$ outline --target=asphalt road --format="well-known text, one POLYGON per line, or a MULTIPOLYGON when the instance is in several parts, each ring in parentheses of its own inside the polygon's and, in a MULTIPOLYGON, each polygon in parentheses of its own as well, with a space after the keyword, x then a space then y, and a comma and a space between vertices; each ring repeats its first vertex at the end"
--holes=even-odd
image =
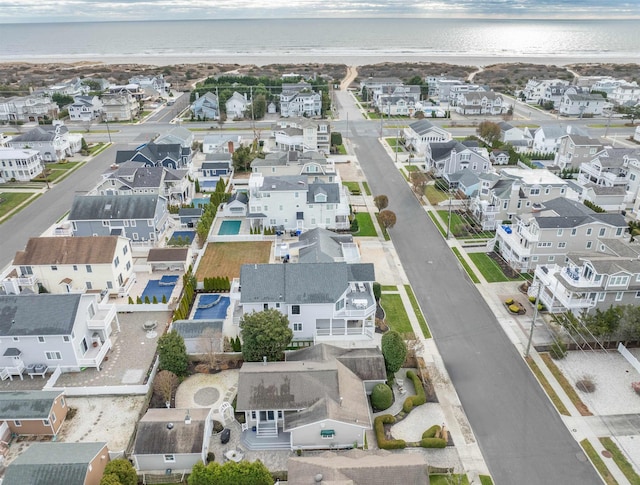
POLYGON ((30 237, 37 237, 48 228, 57 220, 70 210, 74 196, 78 193, 85 193, 95 187, 102 173, 106 171, 115 158, 115 154, 118 149, 126 149, 130 147, 113 145, 84 165, 73 174, 52 188, 22 210, 15 216, 0 224, 0 239, 1 243, 0 260, 0 269, 11 263, 17 251, 24 249, 30 237))
MULTIPOLYGON (((396 249, 433 334, 451 379, 458 393, 495 483, 499 485, 535 485, 556 483, 566 485, 602 484, 599 476, 584 456, 578 443, 573 439, 519 354, 502 330, 495 317, 450 250, 381 145, 374 138, 377 129, 362 130, 357 122, 349 137, 374 195, 385 194, 389 197, 389 208, 397 214, 397 224, 390 232, 396 249)), ((349 101, 341 97, 341 102, 348 106, 349 101)))

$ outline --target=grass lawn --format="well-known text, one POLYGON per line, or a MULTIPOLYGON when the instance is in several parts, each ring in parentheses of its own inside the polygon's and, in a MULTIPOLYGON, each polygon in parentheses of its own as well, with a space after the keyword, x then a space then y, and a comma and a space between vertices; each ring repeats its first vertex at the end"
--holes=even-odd
POLYGON ((560 414, 567 416, 571 415, 570 414, 542 372, 535 362, 531 357, 527 357, 526 360, 532 371, 542 386, 548 396, 560 414))
POLYGON ((376 213, 376 217, 378 221, 378 223, 381 229, 385 241, 389 241, 390 239, 390 237, 387 230, 381 222, 380 220, 379 213, 376 213))
POLYGON ((405 151, 399 139, 397 139, 394 137, 390 138, 385 139, 389 146, 397 152, 403 152, 405 151))
POLYGON ((489 283, 512 281, 505 276, 499 265, 485 253, 468 253, 469 258, 472 260, 478 269, 489 283))
POLYGON ((591 416, 593 415, 580 398, 575 389, 566 378, 555 364, 549 353, 541 353, 540 356, 563 389, 574 405, 578 410, 582 416, 591 416))
POLYGON ((469 485, 468 477, 465 475, 451 474, 443 475, 439 475, 431 474, 429 478, 430 478, 430 485, 469 485))
POLYGON ((359 231, 353 235, 355 236, 366 237, 377 237, 378 235, 376 230, 373 224, 370 214, 367 212, 360 212, 356 214, 356 219, 358 222, 359 231))
POLYGON ((493 482, 490 476, 488 475, 479 475, 481 485, 493 485, 493 482))
POLYGON ((417 171, 419 170, 417 166, 415 165, 407 165, 406 164, 405 169, 407 172, 412 172, 417 171))
POLYGON ((26 200, 33 195, 32 193, 14 192, 0 192, 0 218, 2 218, 8 213, 26 200))
POLYGON ((383 294, 381 297, 381 305, 385 311, 386 317, 386 322, 391 329, 403 334, 409 333, 413 334, 413 330, 408 316, 401 299, 400 295, 396 294, 383 294))
POLYGON ((103 148, 106 144, 103 142, 99 142, 89 147, 89 152, 91 155, 95 155, 97 152, 102 151, 103 148))
POLYGON ((618 467, 629 481, 633 485, 640 485, 640 476, 635 471, 632 466, 628 461, 625 455, 620 451, 619 447, 615 444, 611 438, 607 437, 598 438, 602 444, 612 455, 612 457, 618 467))
POLYGON ((439 221, 436 217, 432 212, 428 212, 429 217, 431 218, 434 224, 444 237, 446 237, 446 229, 444 229, 441 225, 439 221))
POLYGON ((617 485, 618 483, 615 479, 610 473, 607 467, 604 462, 600 456, 596 451, 588 440, 589 439, 583 439, 580 443, 585 452, 597 470, 604 481, 608 485, 617 485))
POLYGON ((447 193, 439 190, 433 185, 427 185, 425 190, 425 194, 427 198, 432 205, 435 205, 448 199, 447 193))
POLYGON ((209 243, 197 269, 196 277, 199 281, 203 281, 205 277, 221 276, 222 277, 227 276, 231 279, 240 277, 240 268, 242 264, 259 263, 268 263, 271 249, 271 242, 266 241, 259 242, 209 243))
POLYGON ((361 194, 361 190, 358 182, 348 181, 343 181, 342 184, 348 188, 350 193, 354 195, 359 195, 361 194))
POLYGON ((389 292, 389 291, 393 292, 397 292, 398 290, 397 286, 393 285, 381 285, 381 291, 385 292, 389 292))
POLYGON ((338 154, 342 155, 346 155, 347 153, 346 149, 343 144, 339 144, 341 145, 337 145, 336 148, 338 150, 338 154))
POLYGON ((370 196, 372 195, 371 191, 367 182, 365 181, 366 182, 362 182, 363 187, 365 191, 366 195, 370 196))
POLYGON ((405 289, 411 302, 412 307, 418 321, 423 334, 424 338, 432 338, 423 314, 419 306, 415 295, 412 290, 411 285, 405 285, 405 289))
POLYGON ((46 180, 42 173, 32 181, 45 182, 47 181, 51 183, 58 181, 62 178, 66 176, 73 170, 77 168, 85 162, 66 162, 64 163, 56 163, 46 164, 44 169, 48 171, 46 180))
POLYGON ((468 274, 471 279, 474 283, 480 283, 480 281, 472 269, 468 264, 458 249, 454 247, 452 250, 468 274))

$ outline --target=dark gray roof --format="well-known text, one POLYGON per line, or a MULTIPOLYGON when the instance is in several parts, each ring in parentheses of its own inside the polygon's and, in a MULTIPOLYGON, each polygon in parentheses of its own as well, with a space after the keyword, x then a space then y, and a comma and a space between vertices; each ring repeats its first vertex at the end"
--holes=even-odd
POLYGON ((286 360, 290 362, 296 361, 317 362, 328 361, 336 359, 352 371, 357 376, 362 380, 384 380, 386 377, 386 371, 383 354, 376 348, 347 349, 326 344, 321 343, 306 348, 291 352, 287 354, 286 360))
POLYGON ((48 335, 70 335, 72 331, 81 296, 80 294, 44 294, 42 295, 0 295, 0 336, 25 336, 48 335))
POLYGON ((321 202, 316 201, 316 196, 320 194, 326 195, 326 201, 322 203, 330 203, 334 204, 340 202, 340 188, 338 183, 329 183, 315 182, 308 185, 307 200, 308 204, 320 203, 321 202))
POLYGON ((156 164, 167 158, 177 162, 180 160, 182 153, 182 147, 179 143, 167 144, 157 144, 153 142, 149 142, 138 150, 130 150, 118 151, 116 154, 116 162, 117 164, 129 161, 138 154, 156 164))
POLYGON ((243 191, 239 191, 239 192, 234 193, 231 197, 228 202, 229 203, 235 200, 236 200, 241 203, 246 204, 249 202, 249 198, 247 193, 243 191))
POLYGON ((433 160, 439 160, 446 157, 450 156, 451 151, 455 149, 458 153, 462 151, 469 149, 460 142, 456 140, 451 140, 446 142, 433 142, 429 144, 431 151, 431 156, 433 160))
POLYGON ((282 191, 307 190, 307 176, 301 176, 293 175, 289 176, 264 177, 263 184, 261 188, 262 191, 268 191, 273 190, 282 191))
POLYGON ((348 288, 350 282, 368 282, 375 281, 374 265, 370 263, 352 264, 337 262, 335 263, 277 264, 248 264, 242 266, 240 279, 242 288, 241 295, 241 302, 245 303, 260 302, 283 302, 289 304, 324 303, 334 303, 348 288))
POLYGON ((49 415, 54 402, 64 392, 58 391, 16 391, 14 392, 0 392, 0 420, 8 420, 47 419, 49 415))
POLYGON ((64 126, 60 126, 56 131, 57 127, 52 125, 41 125, 43 126, 38 126, 23 134, 15 137, 10 141, 15 142, 45 142, 54 140, 58 133, 63 134, 68 132, 68 128, 64 126))
POLYGON ((216 161, 225 161, 229 164, 232 160, 232 154, 230 153, 220 152, 216 152, 214 153, 209 153, 205 155, 205 162, 216 161))
POLYGON ((207 334, 207 330, 210 330, 214 333, 221 333, 224 320, 206 320, 178 320, 173 323, 173 329, 185 339, 192 338, 198 338, 207 334))
POLYGON ((223 169, 229 169, 231 165, 227 162, 203 162, 201 166, 202 170, 223 169))
POLYGON ((424 119, 411 123, 409 126, 413 131, 419 135, 425 134, 435 126, 435 125, 428 120, 424 119))
POLYGON ((148 410, 145 415, 139 422, 132 453, 134 455, 181 454, 198 454, 202 452, 207 415, 211 410, 207 408, 183 409, 155 409, 148 410), (190 424, 185 424, 185 417, 188 413, 191 418, 190 424))
POLYGON ((600 222, 611 225, 615 227, 627 227, 624 217, 620 214, 597 213, 579 202, 561 197, 544 202, 545 210, 535 218, 540 228, 570 228, 594 222, 600 222))
POLYGON ((179 217, 188 216, 198 216, 198 217, 202 215, 203 209, 201 208, 180 208, 179 211, 179 217))
POLYGON ((95 220, 118 219, 126 220, 141 219, 154 219, 158 200, 163 198, 157 195, 111 195, 85 196, 77 195, 74 198, 71 210, 68 219, 73 221, 82 220, 95 220))
POLYGON ((136 162, 125 162, 119 169, 112 173, 111 178, 115 178, 121 183, 133 188, 141 187, 142 188, 156 188, 160 186, 165 168, 156 166, 150 167, 144 166, 136 162), (133 180, 128 180, 123 177, 129 177, 133 174, 133 180))
POLYGON ((84 485, 89 463, 106 447, 106 443, 66 443, 59 442, 55 443, 34 443, 18 456, 7 469, 4 476, 3 485, 49 485, 53 484, 76 485, 84 485))

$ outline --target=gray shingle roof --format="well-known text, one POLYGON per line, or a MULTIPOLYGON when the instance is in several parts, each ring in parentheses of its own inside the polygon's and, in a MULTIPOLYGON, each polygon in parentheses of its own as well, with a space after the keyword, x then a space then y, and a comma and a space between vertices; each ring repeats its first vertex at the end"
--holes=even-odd
POLYGON ((34 443, 15 459, 7 469, 4 476, 3 485, 49 485, 53 484, 76 485, 84 485, 89 463, 105 448, 106 443, 34 443))
POLYGON ((264 177, 263 184, 261 188, 262 191, 268 191, 272 190, 281 191, 307 190, 307 176, 280 176, 278 177, 264 177))
POLYGON ((299 237, 299 263, 332 262, 337 258, 343 257, 342 248, 342 243, 349 243, 354 241, 352 235, 343 235, 332 232, 322 228, 316 228, 302 233, 299 237))
POLYGON ((158 199, 165 199, 157 195, 115 195, 85 196, 77 195, 74 198, 68 219, 72 221, 81 220, 96 220, 119 219, 123 220, 142 219, 153 219, 155 215, 158 199))
POLYGON ((338 183, 326 183, 316 182, 308 185, 307 200, 307 204, 322 203, 331 203, 335 204, 340 202, 340 188, 338 183), (320 194, 326 195, 326 202, 320 202, 316 200, 316 196, 320 194))
POLYGON ((8 420, 47 419, 56 398, 64 393, 60 391, 17 391, 13 392, 0 392, 0 420, 8 420))
POLYGON ((132 453, 134 455, 177 454, 193 454, 202 452, 205 426, 207 417, 210 409, 206 408, 182 409, 149 409, 139 422, 132 453), (185 417, 188 413, 191 418, 191 424, 185 424, 185 417), (173 424, 169 428, 167 424, 173 424))
POLYGON ((413 131, 419 135, 425 134, 432 129, 435 125, 429 121, 425 119, 411 123, 409 126, 413 131))
POLYGON ((241 269, 241 303, 264 302, 283 302, 289 304, 324 303, 334 303, 347 290, 349 283, 358 281, 367 282, 375 281, 374 267, 372 263, 350 264, 338 262, 334 263, 276 264, 253 264, 243 265, 241 269))
POLYGON ((80 300, 82 295, 78 294, 45 294, 41 295, 0 295, 0 336, 66 335, 70 335, 73 327, 80 300))
POLYGON ((597 213, 587 207, 582 203, 561 197, 544 202, 545 209, 540 215, 535 217, 540 228, 570 228, 594 222, 600 222, 611 225, 615 227, 627 227, 624 217, 620 214, 597 213))

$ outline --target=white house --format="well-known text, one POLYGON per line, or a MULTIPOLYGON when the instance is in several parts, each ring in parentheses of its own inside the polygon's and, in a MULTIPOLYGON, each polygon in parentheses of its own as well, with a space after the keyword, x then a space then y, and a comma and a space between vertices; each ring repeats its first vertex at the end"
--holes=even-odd
POLYGON ((19 121, 26 122, 33 122, 42 120, 46 118, 53 119, 57 117, 59 110, 57 103, 53 102, 49 96, 43 95, 31 95, 23 97, 11 97, 0 100, 0 121, 9 122, 15 122, 19 121))
POLYGON ((330 145, 331 131, 329 122, 320 120, 311 120, 303 118, 279 120, 272 129, 272 136, 274 137, 276 146, 280 151, 290 151, 294 150, 306 152, 307 151, 316 151, 325 153, 329 153, 330 149, 330 145))
POLYGON ((375 309, 376 305, 372 287, 375 277, 374 267, 372 263, 349 264, 342 262, 323 263, 275 264, 248 264, 242 266, 240 278, 240 303, 244 314, 269 308, 276 309, 288 316, 294 340, 331 341, 372 341, 374 330, 375 309))
POLYGON ((449 142, 452 138, 452 134, 425 119, 413 122, 404 130, 405 145, 414 151, 419 154, 425 154, 428 143, 437 142, 449 142))
POLYGON ((581 117, 586 116, 593 116, 602 115, 606 100, 601 94, 593 94, 573 93, 572 90, 567 90, 562 98, 559 109, 559 114, 565 116, 577 116, 581 117))
POLYGON ((133 267, 131 244, 128 238, 117 236, 104 236, 100 237, 40 237, 30 238, 25 249, 16 253, 13 262, 14 271, 2 282, 6 292, 14 295, 27 288, 36 293, 42 288, 51 294, 64 293, 82 293, 88 290, 105 291, 112 295, 123 297, 127 295, 136 278, 133 267))
POLYGON ((542 126, 535 131, 533 136, 532 151, 543 153, 543 154, 554 153, 558 150, 560 143, 562 137, 568 134, 575 134, 584 136, 588 136, 587 132, 581 128, 571 125, 566 126, 559 124, 550 125, 542 126))
POLYGON ((234 153, 235 150, 241 146, 241 135, 223 134, 213 134, 204 136, 202 148, 203 153, 208 154, 221 152, 224 153, 234 153))
POLYGON ((48 162, 57 162, 80 151, 81 147, 82 135, 70 133, 68 129, 62 121, 55 120, 52 125, 40 125, 21 135, 16 136, 8 141, 8 146, 18 149, 34 149, 39 151, 43 161, 48 162))
POLYGON ((446 142, 434 142, 426 145, 425 165, 427 170, 432 172, 437 176, 441 177, 463 170, 468 169, 477 174, 489 172, 492 168, 488 153, 486 149, 475 146, 468 146, 463 143, 456 140, 451 140, 446 142))
POLYGON ((239 92, 234 92, 232 96, 225 102, 226 113, 227 115, 227 119, 240 119, 244 118, 247 111, 251 103, 251 102, 247 100, 246 94, 242 96, 239 92))
POLYGON ((104 118, 108 121, 129 121, 134 119, 139 113, 139 102, 131 93, 123 91, 118 93, 108 94, 103 95, 102 98, 104 118))
POLYGON ((293 84, 283 84, 280 96, 280 111, 282 117, 299 117, 304 116, 311 117, 320 116, 322 108, 322 93, 313 91, 312 87, 309 83, 303 82, 293 84))
POLYGON ((69 117, 71 121, 90 121, 98 119, 102 116, 103 103, 98 96, 76 96, 73 103, 68 106, 69 117))
POLYGON ((119 325, 115 305, 100 302, 100 295, 95 293, 84 294, 0 295, 0 377, 4 380, 10 375, 22 376, 25 371, 34 373, 37 368, 42 373, 59 368, 64 372, 78 371, 82 368, 100 368, 105 357, 112 345, 111 336, 114 321, 119 331, 119 325))
POLYGON ((499 115, 505 113, 509 107, 504 101, 502 96, 492 91, 482 92, 473 92, 461 93, 456 100, 456 112, 465 115, 499 115))
POLYGON ((0 147, 0 183, 14 180, 24 182, 29 181, 43 172, 43 162, 39 151, 31 149, 22 149, 6 148, 0 147))

